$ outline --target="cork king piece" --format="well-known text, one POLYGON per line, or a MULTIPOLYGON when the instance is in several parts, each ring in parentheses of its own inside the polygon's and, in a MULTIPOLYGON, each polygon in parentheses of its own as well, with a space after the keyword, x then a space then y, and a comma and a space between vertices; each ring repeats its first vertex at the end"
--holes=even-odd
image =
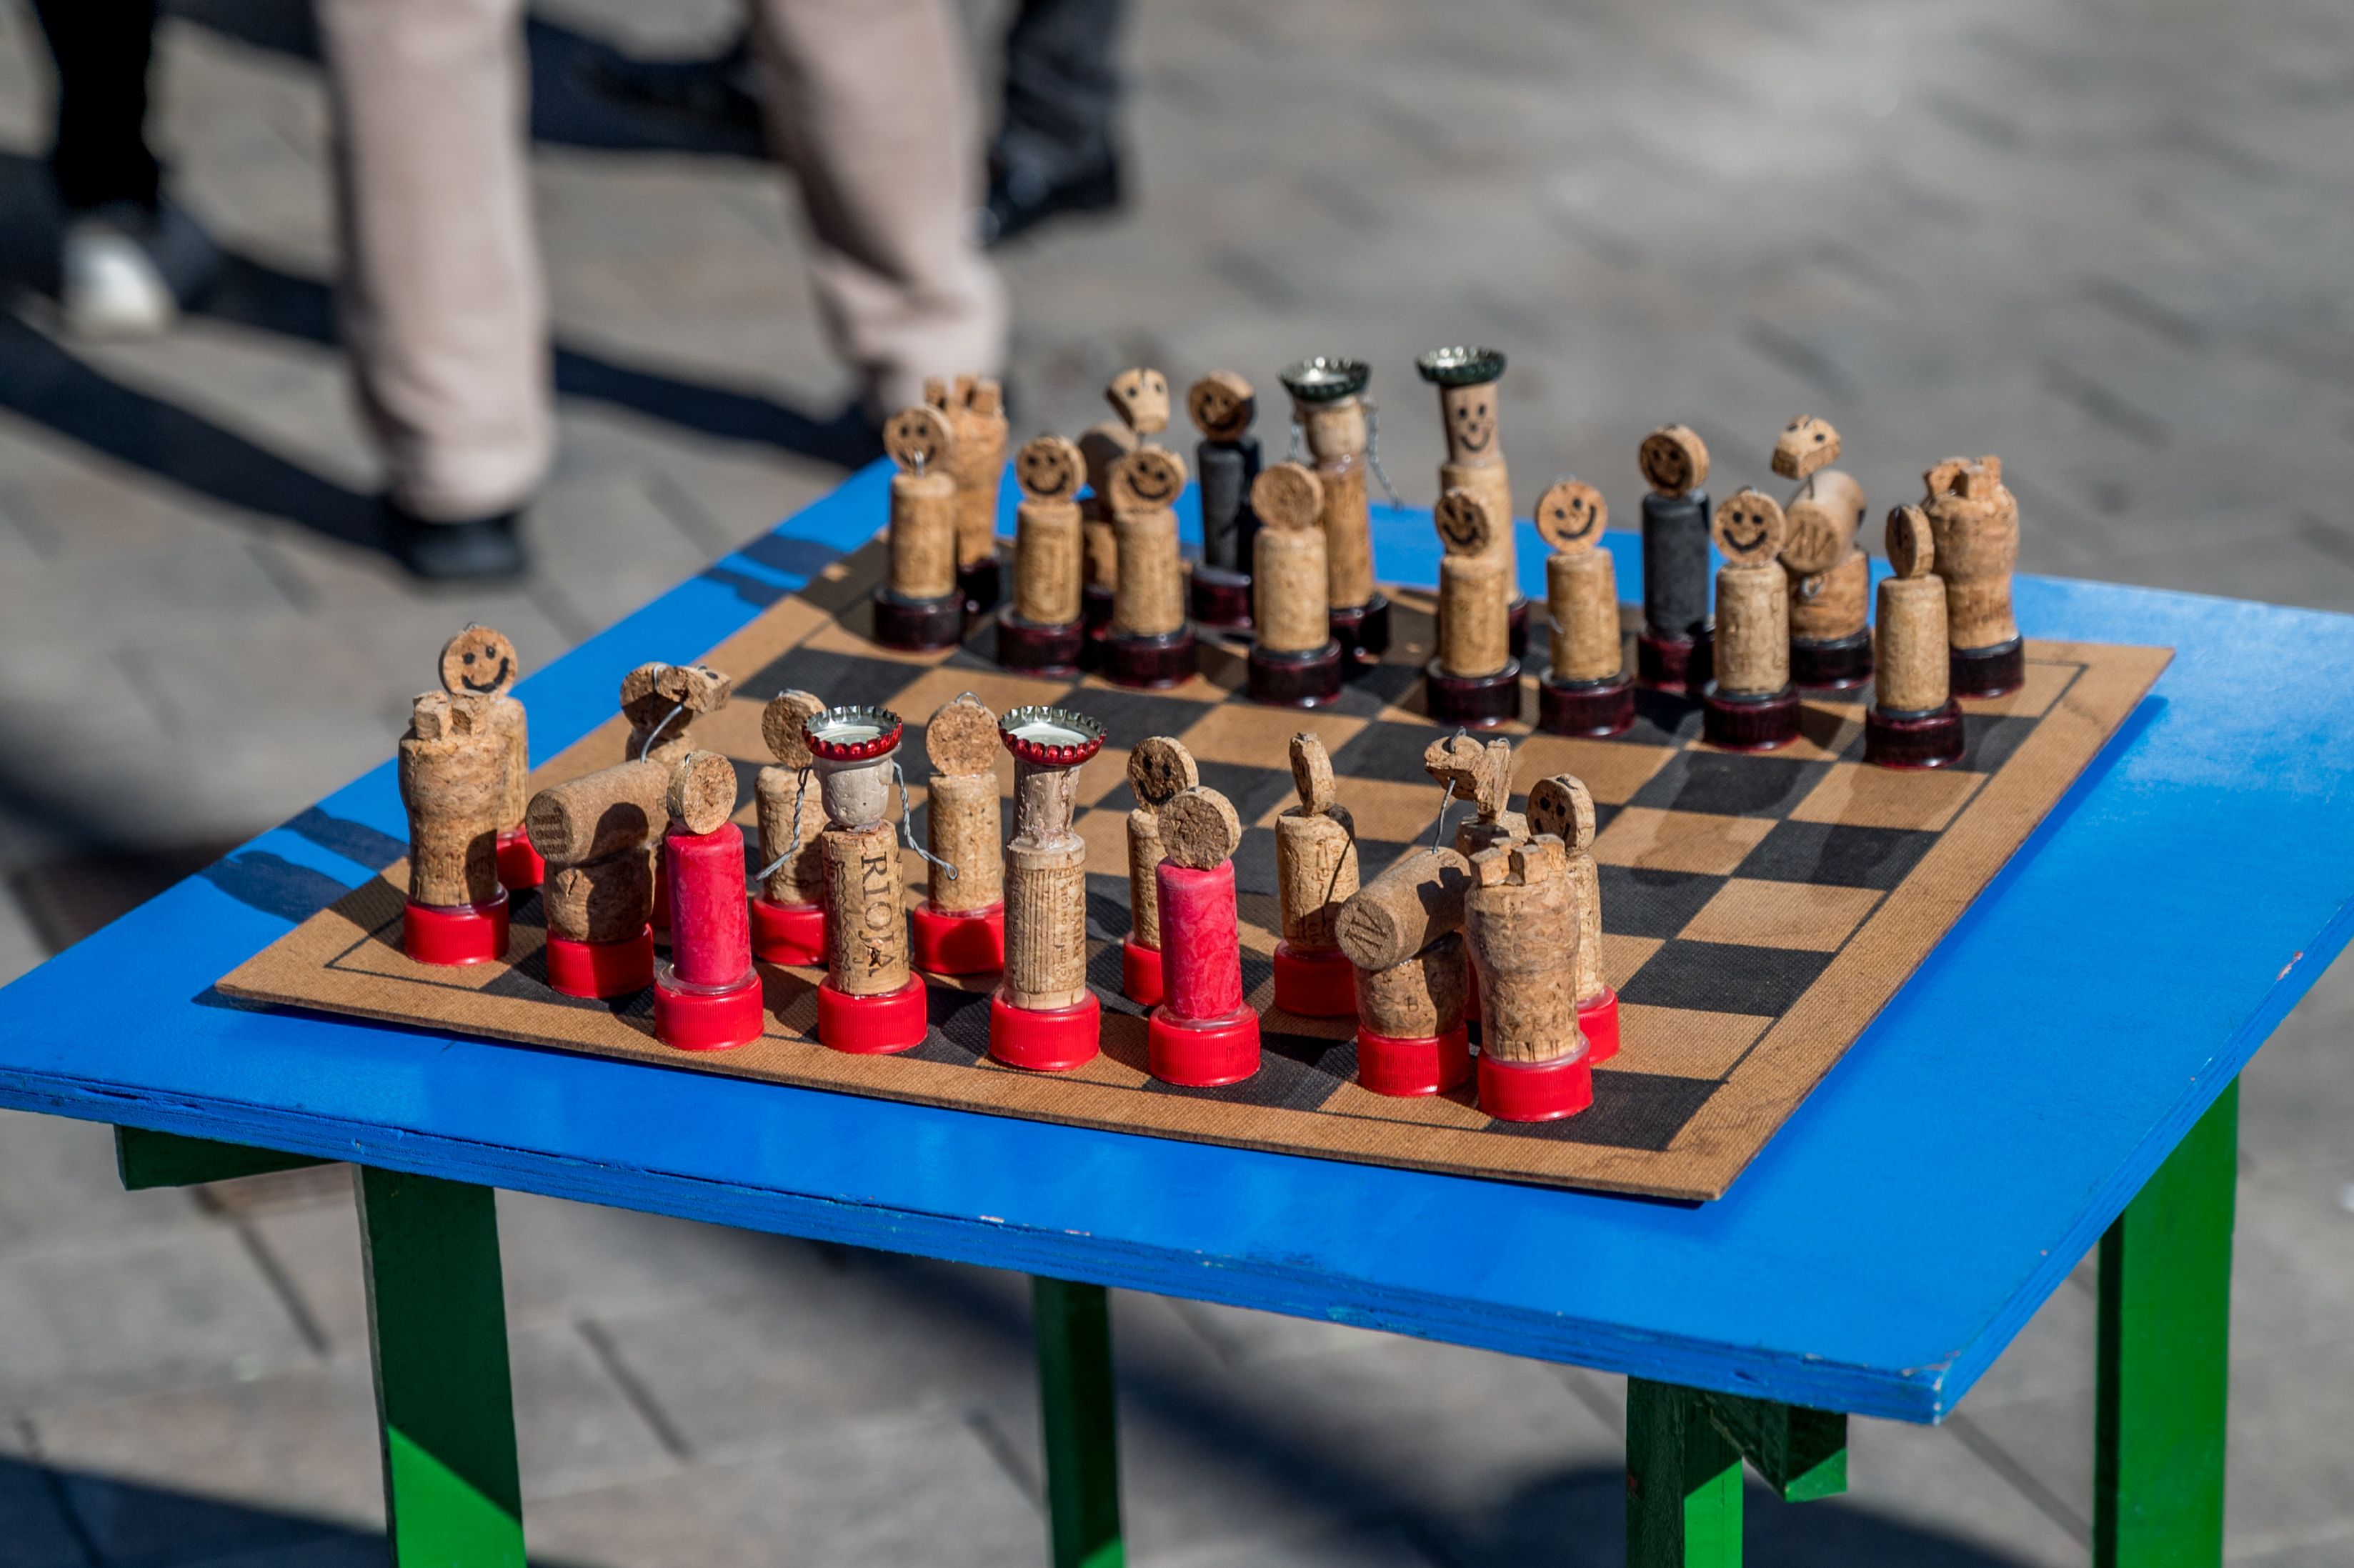
POLYGON ((925 382, 925 402, 945 417, 952 432, 948 465, 955 486, 955 512, 957 580, 967 617, 985 616, 995 608, 1001 594, 1001 571, 995 528, 1002 473, 1005 466, 1008 429, 1001 385, 992 379, 960 374, 951 381, 935 376, 925 382))
POLYGON ((1282 811, 1275 824, 1280 936, 1273 955, 1274 1002, 1282 1011, 1307 1017, 1348 1017, 1355 1012, 1352 967, 1339 947, 1334 928, 1341 908, 1358 890, 1360 874, 1353 822, 1346 809, 1337 803, 1334 775, 1329 753, 1316 734, 1300 732, 1289 740, 1288 756, 1298 801, 1282 811))
POLYGON ((1798 734, 1799 705, 1789 675, 1789 579, 1777 560, 1788 529, 1784 512, 1769 495, 1745 488, 1726 499, 1716 512, 1712 533, 1725 563, 1718 571, 1712 650, 1712 679, 1702 688, 1703 737, 1712 745, 1737 750, 1768 750, 1790 743, 1798 734))
POLYGON ((509 899, 498 877, 496 844, 508 757, 492 697, 436 690, 413 699, 411 724, 398 748, 399 787, 410 826, 409 885, 404 907, 401 947, 409 959, 425 964, 466 965, 491 962, 505 956, 509 934, 509 899))
POLYGON ((1101 647, 1103 676, 1115 683, 1142 689, 1165 688, 1191 679, 1196 670, 1196 640, 1186 614, 1175 503, 1188 482, 1182 461, 1163 446, 1143 445, 1115 462, 1108 483, 1119 571, 1112 617, 1101 647))
POLYGON ((497 840, 499 880, 510 892, 524 892, 541 885, 546 869, 523 827, 530 769, 526 710, 511 693, 521 673, 520 662, 511 641, 494 629, 475 624, 468 627, 444 645, 438 662, 440 683, 447 693, 489 698, 493 711, 493 724, 503 738, 504 758, 497 840))
POLYGON ((1086 481, 1085 459, 1076 444, 1049 433, 1027 442, 1014 457, 1014 475, 1023 498, 1017 510, 1013 599, 998 614, 997 657, 1004 668, 1042 674, 1074 675, 1078 672, 1085 640, 1082 615, 1083 519, 1078 497, 1086 481))
POLYGON ((1548 611, 1551 627, 1550 670, 1538 687, 1538 727, 1555 734, 1602 736, 1623 733, 1635 718, 1633 683, 1626 666, 1613 557, 1599 543, 1608 517, 1606 502, 1596 486, 1567 477, 1546 489, 1534 509, 1537 532, 1553 549, 1547 560, 1548 611))
POLYGON ((804 721, 803 735, 817 773, 822 804, 829 824, 822 833, 827 919, 827 973, 817 992, 817 1034, 822 1044, 854 1054, 890 1054, 911 1049, 924 1040, 928 1025, 923 982, 912 973, 896 833, 885 815, 905 724, 896 714, 875 706, 831 707, 804 721))
POLYGON ((1262 466, 1260 443, 1251 429, 1256 417, 1255 390, 1247 380, 1234 372, 1219 370, 1197 379, 1186 394, 1187 413, 1201 437, 1195 450, 1195 471, 1201 496, 1203 554, 1191 577, 1190 616, 1199 625, 1222 631, 1249 629, 1253 607, 1252 576, 1257 520, 1252 503, 1253 486, 1262 466))
POLYGON ((1447 456, 1438 468, 1438 493, 1464 488, 1479 498, 1496 526, 1488 548, 1500 562, 1507 590, 1508 650, 1515 659, 1526 656, 1530 605, 1517 587, 1516 554, 1511 524, 1516 511, 1500 443, 1500 381, 1508 363, 1502 351, 1487 347, 1452 346, 1420 355, 1416 365, 1422 378, 1437 388, 1447 456))
POLYGON ((1427 712, 1434 722, 1479 728, 1490 727, 1519 717, 1521 665, 1510 651, 1508 607, 1510 585, 1508 558, 1498 556, 1493 544, 1509 519, 1500 518, 1478 494, 1459 487, 1445 492, 1434 510, 1434 521, 1444 548, 1438 573, 1437 650, 1424 670, 1427 712))
POLYGON ((1938 563, 1932 524, 1921 507, 1904 506, 1892 510, 1886 524, 1886 551, 1893 573, 1878 586, 1878 669, 1873 703, 1866 715, 1866 762, 1898 768, 1936 768, 1960 760, 1966 743, 1965 726, 1951 689, 1947 623, 1947 586, 1934 568, 1938 563))
POLYGON ((1867 622, 1870 576, 1868 557, 1857 547, 1856 537, 1868 507, 1862 486, 1847 472, 1829 466, 1842 454, 1840 434, 1829 422, 1812 415, 1793 419, 1777 438, 1771 455, 1772 471, 1799 484, 1784 507, 1788 526, 1780 561, 1789 579, 1792 682, 1799 688, 1845 690, 1861 685, 1871 676, 1872 643, 1867 622))
POLYGON ((1645 437, 1639 450, 1640 469, 1649 488, 1641 506, 1644 624, 1638 636, 1637 677, 1641 684, 1670 692, 1697 692, 1708 677, 1710 501, 1705 486, 1709 472, 1709 451, 1696 431, 1671 423, 1645 437))
POLYGON ((1239 926, 1232 855, 1241 841, 1241 821, 1229 800, 1214 789, 1197 785, 1179 791, 1160 809, 1162 857, 1154 873, 1163 970, 1162 999, 1149 1016, 1148 1070, 1165 1083, 1206 1088, 1238 1082, 1256 1075, 1260 1063, 1260 1019, 1245 999, 1241 982, 1239 926))
POLYGON ((670 957, 655 966, 654 1025, 657 1039, 677 1049, 698 1051, 727 1049, 749 1043, 761 1034, 765 1001, 753 960, 748 905, 745 846, 740 829, 730 820, 737 804, 737 778, 731 759, 717 752, 692 751, 671 767, 665 792, 666 818, 662 856, 671 913, 670 957))
POLYGON ((1064 1071, 1082 1065, 1098 1054, 1101 1006, 1087 981, 1086 842, 1075 828, 1079 769, 1100 750, 1105 735, 1097 721, 1070 709, 1034 706, 1012 709, 999 720, 999 737, 1015 764, 1013 832, 1004 853, 1006 920, 1003 977, 990 1007, 990 1053, 1002 1063, 1034 1071, 1064 1071))
POLYGON ((2012 610, 2012 577, 2019 547, 2018 502, 2003 482, 2000 459, 1988 455, 1978 459, 1950 458, 1927 471, 1925 510, 1933 532, 1936 570, 1946 586, 1952 690, 1958 696, 1991 697, 2015 691, 2024 683, 2024 645, 2012 610))
POLYGON ((1362 361, 1338 356, 1315 356, 1288 366, 1279 376, 1293 402, 1294 418, 1321 487, 1331 633, 1347 659, 1357 664, 1377 664, 1390 643, 1389 600, 1374 588, 1367 482, 1370 461, 1369 408, 1363 396, 1370 378, 1370 368, 1362 361))
POLYGON ((1322 524, 1322 485, 1311 470, 1288 461, 1261 471, 1252 488, 1252 507, 1257 522, 1252 585, 1256 606, 1256 631, 1246 662, 1246 690, 1254 702, 1312 708, 1337 700, 1342 681, 1341 646, 1331 632, 1326 537, 1322 524))
POLYGON ((1003 967, 1005 931, 997 758, 1001 748, 997 715, 969 692, 937 709, 926 726, 925 744, 931 768, 926 808, 928 879, 928 896, 910 910, 913 967, 927 973, 954 976, 995 973, 1003 967))
POLYGON ((875 589, 873 599, 874 637, 884 647, 925 652, 955 645, 962 636, 966 612, 958 576, 958 492, 953 468, 955 440, 947 414, 928 405, 914 405, 891 416, 884 427, 885 448, 899 469, 891 480, 886 580, 875 589))

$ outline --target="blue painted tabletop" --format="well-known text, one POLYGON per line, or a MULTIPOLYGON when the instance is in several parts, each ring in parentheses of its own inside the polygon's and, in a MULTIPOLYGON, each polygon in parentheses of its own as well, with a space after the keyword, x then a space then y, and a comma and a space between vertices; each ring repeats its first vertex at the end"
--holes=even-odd
MULTIPOLYGON (((734 1224, 1267 1308, 1855 1413, 1930 1422, 1953 1407, 2349 938, 2354 881, 2354 618, 2113 586, 2021 577, 2016 604, 2028 636, 2174 646, 2178 657, 2126 728, 1723 1200, 1691 1207, 1235 1150, 845 1097, 237 1004, 211 982, 402 852, 405 822, 389 762, 0 991, 0 1103, 734 1224)), ((878 467, 524 683, 538 762, 610 715, 620 675, 642 661, 695 657, 880 525, 888 481, 878 467)), ((1385 581, 1430 582, 1437 552, 1426 513, 1375 507, 1378 566, 1385 581)), ((1624 595, 1640 591, 1637 541, 1611 535, 1624 595)), ((1543 546, 1522 524, 1523 588, 1541 596, 1543 546)))

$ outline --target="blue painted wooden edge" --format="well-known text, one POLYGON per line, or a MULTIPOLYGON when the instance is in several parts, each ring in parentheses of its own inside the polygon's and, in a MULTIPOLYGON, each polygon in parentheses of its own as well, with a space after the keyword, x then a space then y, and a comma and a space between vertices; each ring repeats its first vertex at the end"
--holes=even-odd
MULTIPOLYGON (((2020 613, 2031 635, 2175 643, 2182 652, 2149 705, 1724 1199, 1695 1209, 1193 1146, 755 1085, 229 1004, 208 982, 400 851, 401 815, 387 766, 0 992, 0 1102, 716 1221, 1321 1317, 1794 1403, 1925 1421, 1949 1410, 2334 955, 2354 927, 2354 620, 2179 595, 2022 578, 2020 613)), ((607 715, 620 673, 642 660, 696 655, 870 533, 884 511, 885 474, 875 469, 524 683, 541 758, 607 715)), ((1437 552, 1422 514, 1376 508, 1382 576, 1429 581, 1437 552)), ((1634 541, 1613 535, 1625 595, 1640 588, 1634 541)), ((1542 548, 1523 525, 1523 586, 1541 591, 1542 548)))

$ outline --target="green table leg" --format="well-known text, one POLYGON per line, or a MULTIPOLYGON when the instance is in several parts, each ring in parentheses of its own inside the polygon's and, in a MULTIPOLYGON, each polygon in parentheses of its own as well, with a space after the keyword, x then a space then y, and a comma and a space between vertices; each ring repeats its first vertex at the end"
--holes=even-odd
POLYGON ((1630 1377, 1627 1402, 1628 1559, 1631 1568, 1738 1568, 1742 1556, 1744 1459, 1786 1500, 1800 1502, 1834 1495, 1846 1489, 1846 1415, 1630 1377))
POLYGON ((525 1568, 525 1548, 493 1192, 488 1188, 364 1167, 358 1184, 373 1361, 382 1437, 387 1519, 395 1568, 525 1568))
POLYGON ((1039 1365, 1053 1568, 1119 1568, 1125 1562, 1119 1512, 1115 1400, 1108 1297, 1102 1287, 1034 1277, 1034 1321, 1039 1365))
POLYGON ((2220 1563, 2222 1556, 2230 1287, 2236 1175, 2237 1082, 2227 1087, 2105 1235, 2100 1248, 2094 1558, 2096 1568, 2182 1568, 2220 1563))
POLYGON ((119 1178, 127 1191, 198 1184, 328 1163, 317 1158, 130 1127, 114 1128, 119 1178))

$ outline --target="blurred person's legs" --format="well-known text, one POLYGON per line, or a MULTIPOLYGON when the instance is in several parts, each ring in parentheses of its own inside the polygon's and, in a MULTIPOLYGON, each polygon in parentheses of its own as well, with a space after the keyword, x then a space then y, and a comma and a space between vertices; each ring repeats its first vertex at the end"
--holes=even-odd
POLYGON ((985 217, 987 240, 1006 238, 1056 213, 1109 209, 1121 200, 1119 152, 1116 123, 1123 86, 1117 58, 1128 0, 1023 0, 1005 40, 1002 118, 990 155, 991 183, 985 217))
POLYGON ((35 9, 55 63, 58 79, 50 171, 68 219, 60 252, 60 298, 68 328, 90 335, 139 335, 169 327, 183 299, 194 293, 217 267, 217 253, 191 217, 162 198, 160 167, 144 137, 155 0, 36 0, 35 9))
POLYGON ((525 565, 514 522, 546 471, 553 446, 552 381, 545 291, 532 225, 527 149, 528 69, 522 29, 523 0, 316 0, 323 43, 333 87, 341 260, 338 305, 361 408, 377 440, 387 475, 387 537, 396 555, 420 577, 482 577, 514 574, 525 565))
POLYGON ((859 375, 870 418, 918 400, 925 376, 1001 372, 1005 348, 1007 309, 1002 283, 981 252, 969 218, 980 197, 980 141, 971 70, 963 38, 947 0, 755 0, 756 45, 769 82, 764 97, 778 153, 797 175, 817 253, 813 270, 819 302, 835 347, 859 375))

